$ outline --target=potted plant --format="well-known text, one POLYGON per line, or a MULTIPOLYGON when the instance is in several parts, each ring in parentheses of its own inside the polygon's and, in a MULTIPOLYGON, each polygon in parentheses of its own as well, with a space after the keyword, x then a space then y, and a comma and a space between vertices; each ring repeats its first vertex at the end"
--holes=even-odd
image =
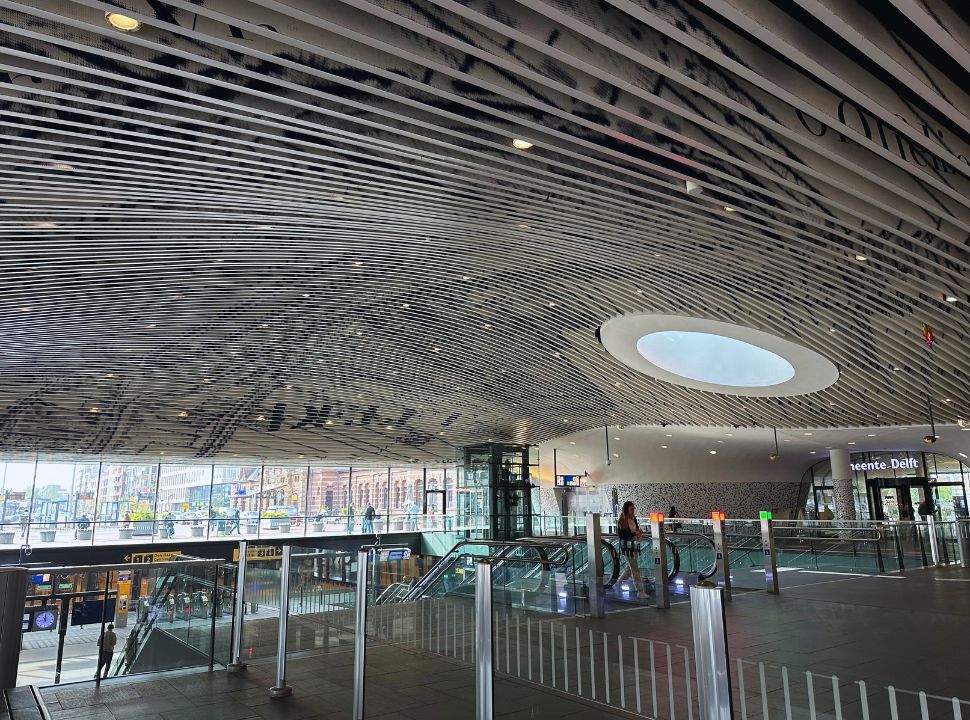
POLYGON ((142 500, 137 505, 129 514, 132 522, 132 534, 137 536, 154 534, 156 516, 147 501, 142 500))
POLYGON ((269 520, 269 528, 275 530, 279 530, 283 532, 289 532, 290 522, 289 515, 285 512, 276 510, 274 511, 267 511, 262 514, 262 517, 269 520))

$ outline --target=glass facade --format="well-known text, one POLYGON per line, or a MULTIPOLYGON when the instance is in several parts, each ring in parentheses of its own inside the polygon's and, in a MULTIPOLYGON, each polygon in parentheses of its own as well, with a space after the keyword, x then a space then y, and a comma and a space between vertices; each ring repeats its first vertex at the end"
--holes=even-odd
MULTIPOLYGON (((854 493, 857 518, 861 520, 885 520, 918 519, 922 509, 945 521, 968 516, 967 489, 970 482, 970 467, 957 459, 939 454, 915 451, 880 451, 850 454, 850 463, 853 473, 854 493)), ((807 470, 802 479, 802 494, 799 503, 799 513, 802 518, 824 519, 835 510, 830 460, 824 459, 807 470)))
POLYGON ((367 532, 417 529, 442 524, 444 516, 456 510, 456 470, 452 467, 335 467, 296 465, 220 465, 164 463, 61 462, 12 458, 0 461, 0 545, 59 541, 131 538, 154 535, 166 539, 294 532, 367 532))

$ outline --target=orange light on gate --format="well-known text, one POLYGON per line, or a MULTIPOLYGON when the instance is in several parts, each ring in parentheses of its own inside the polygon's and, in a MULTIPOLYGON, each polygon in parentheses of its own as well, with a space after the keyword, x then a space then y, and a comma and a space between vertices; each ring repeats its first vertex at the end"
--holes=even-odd
POLYGON ((724 521, 726 518, 726 513, 722 511, 713 511, 711 517, 712 515, 712 520, 717 521, 724 521))
POLYGON ((657 522, 662 523, 664 520, 664 514, 655 512, 650 514, 649 518, 651 522, 657 522))

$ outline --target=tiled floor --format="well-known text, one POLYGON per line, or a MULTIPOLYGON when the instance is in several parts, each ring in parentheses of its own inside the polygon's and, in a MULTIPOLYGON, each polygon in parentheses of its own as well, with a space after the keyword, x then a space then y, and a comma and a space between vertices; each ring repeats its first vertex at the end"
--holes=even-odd
MULTIPOLYGON (((246 673, 171 673, 107 681, 98 689, 91 683, 45 689, 43 693, 53 720, 278 720, 340 720, 351 718, 352 654, 347 651, 290 660, 286 679, 293 688, 292 697, 270 700, 267 689, 274 684, 275 663, 252 665, 246 673)), ((425 655, 390 646, 374 646, 368 652, 366 714, 367 720, 455 720, 474 717, 474 677, 470 667, 454 664, 442 658, 425 655)), ((496 717, 514 720, 521 718, 576 720, 630 717, 626 715, 529 685, 498 679, 495 690, 496 717)))

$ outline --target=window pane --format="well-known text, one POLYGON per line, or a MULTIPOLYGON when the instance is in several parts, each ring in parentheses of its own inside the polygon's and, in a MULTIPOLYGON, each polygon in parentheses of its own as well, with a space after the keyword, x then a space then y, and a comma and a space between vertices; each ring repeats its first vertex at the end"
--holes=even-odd
POLYGON ((350 478, 350 468, 341 468, 314 467, 310 471, 309 497, 307 499, 307 514, 311 517, 348 516, 350 500, 349 494, 350 478))
POLYGON ((154 521, 156 517, 157 473, 157 465, 131 464, 106 464, 101 465, 101 470, 97 503, 97 520, 102 524, 116 524, 128 513, 133 521, 154 521))
POLYGON ((261 482, 261 466, 215 466, 213 470, 213 483, 211 493, 211 513, 214 518, 224 517, 234 519, 238 514, 242 533, 256 533, 258 528, 259 506, 259 497, 261 482))
POLYGON ((265 517, 281 517, 302 518, 305 514, 305 496, 307 477, 307 467, 276 467, 266 466, 263 471, 262 502, 265 517))
POLYGON ((388 470, 383 468, 369 469, 353 468, 351 484, 353 503, 359 514, 363 514, 369 505, 373 507, 377 514, 383 516, 387 514, 387 492, 388 470))
MULTIPOLYGON (((14 525, 19 529, 22 522, 26 531, 26 523, 30 520, 35 464, 31 462, 7 462, 2 464, 2 479, 0 479, 0 490, 2 490, 2 510, 3 524, 14 525)), ((12 527, 5 527, 6 532, 16 529, 12 527)))

